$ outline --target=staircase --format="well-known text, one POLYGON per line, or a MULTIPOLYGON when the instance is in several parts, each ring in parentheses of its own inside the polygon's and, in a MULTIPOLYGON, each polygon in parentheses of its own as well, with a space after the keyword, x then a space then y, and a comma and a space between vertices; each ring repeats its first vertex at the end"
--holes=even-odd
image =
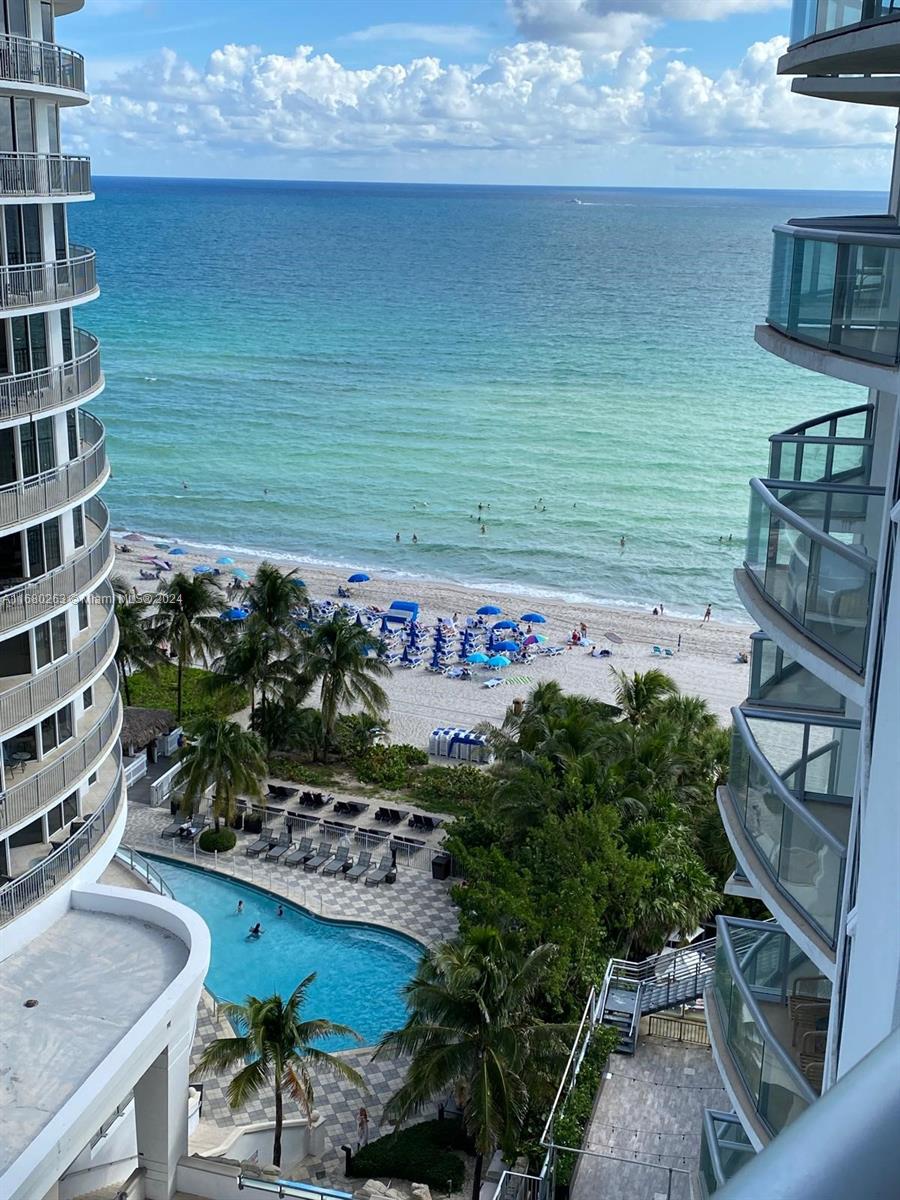
POLYGON ((715 937, 638 962, 615 959, 610 960, 595 1012, 595 1021, 611 1026, 619 1030, 618 1053, 633 1054, 637 1043, 638 1030, 641 1017, 698 999, 714 974, 716 941, 715 937))

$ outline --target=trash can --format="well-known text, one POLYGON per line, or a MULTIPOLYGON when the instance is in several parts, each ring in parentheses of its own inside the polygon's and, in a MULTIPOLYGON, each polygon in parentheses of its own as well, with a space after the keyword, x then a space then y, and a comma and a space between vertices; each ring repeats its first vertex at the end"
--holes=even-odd
POLYGON ((433 879, 440 880, 447 880, 450 875, 450 856, 445 853, 437 853, 433 856, 431 866, 433 879))

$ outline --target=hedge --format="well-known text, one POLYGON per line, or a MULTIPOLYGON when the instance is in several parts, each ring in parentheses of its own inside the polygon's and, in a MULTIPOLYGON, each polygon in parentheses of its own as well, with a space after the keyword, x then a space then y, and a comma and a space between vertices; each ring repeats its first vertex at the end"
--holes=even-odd
POLYGON ((412 767, 425 765, 428 761, 427 753, 414 746, 406 744, 387 745, 374 745, 368 749, 354 761, 354 771, 361 782, 378 786, 391 790, 397 790, 407 786, 412 780, 412 767))
POLYGON ((416 802, 419 806, 454 815, 471 802, 489 799, 496 785, 496 781, 488 772, 471 765, 463 764, 458 766, 437 766, 429 767, 417 775, 412 785, 412 791, 416 802))
MULTIPOLYGON (((575 1147, 581 1147, 592 1111, 596 1095, 601 1083, 605 1066, 610 1055, 618 1044, 619 1030, 606 1026, 601 1026, 595 1029, 574 1086, 565 1100, 554 1122, 553 1139, 559 1145, 575 1147)), ((567 1186, 570 1182, 577 1154, 560 1150, 557 1154, 555 1179, 557 1186, 567 1186)))
POLYGON ((235 832, 231 828, 223 827, 217 832, 212 827, 201 831, 198 841, 199 848, 206 852, 226 852, 234 848, 237 840, 235 832))
POLYGON ((388 1177, 426 1184, 430 1187, 446 1192, 460 1190, 464 1181, 464 1162, 454 1150, 471 1151, 469 1141, 459 1120, 448 1119, 423 1122, 384 1136, 370 1143, 352 1156, 348 1171, 349 1176, 371 1178, 388 1177))

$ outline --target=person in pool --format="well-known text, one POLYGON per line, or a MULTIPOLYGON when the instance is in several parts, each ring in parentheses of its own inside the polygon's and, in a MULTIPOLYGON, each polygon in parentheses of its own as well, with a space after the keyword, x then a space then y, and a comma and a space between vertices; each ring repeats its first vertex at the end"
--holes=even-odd
POLYGON ((283 917, 284 913, 283 905, 279 903, 276 914, 279 918, 283 917))
POLYGON ((249 937, 254 938, 259 938, 263 932, 260 921, 250 927, 249 933, 249 937))

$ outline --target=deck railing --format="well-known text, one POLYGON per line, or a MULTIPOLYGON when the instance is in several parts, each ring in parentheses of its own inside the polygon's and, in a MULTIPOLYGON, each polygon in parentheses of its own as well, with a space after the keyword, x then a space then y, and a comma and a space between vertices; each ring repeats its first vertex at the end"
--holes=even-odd
POLYGON ((0 308, 7 311, 59 303, 70 303, 97 291, 96 256, 94 251, 84 247, 71 245, 68 257, 50 262, 15 264, 0 267, 0 308))
POLYGON ((55 44, 9 34, 0 34, 0 79, 11 81, 83 92, 85 88, 84 65, 83 57, 77 52, 55 44))
POLYGON ((86 412, 82 416, 82 454, 59 466, 0 487, 0 530, 18 524, 77 501, 96 484, 106 471, 107 463, 104 428, 99 419, 86 412))
POLYGON ((96 390, 102 381, 98 338, 82 330, 75 330, 73 359, 52 367, 0 377, 0 420, 36 414, 81 401, 96 390))
POLYGON ((146 882, 148 886, 161 895, 174 899, 174 894, 172 888, 150 861, 131 847, 120 844, 115 853, 116 859, 146 882))

